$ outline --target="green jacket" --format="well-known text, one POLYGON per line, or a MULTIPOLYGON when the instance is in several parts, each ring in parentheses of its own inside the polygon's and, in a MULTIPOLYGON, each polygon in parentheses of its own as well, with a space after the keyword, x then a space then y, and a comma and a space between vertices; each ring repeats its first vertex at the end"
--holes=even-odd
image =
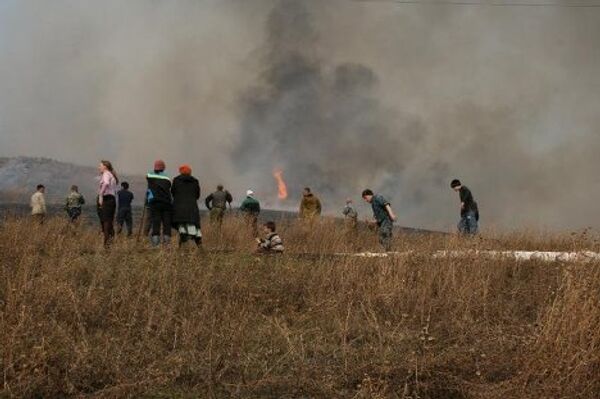
POLYGON ((240 207, 240 210, 245 213, 254 214, 259 214, 261 210, 259 201, 254 198, 250 196, 247 196, 242 203, 240 207))

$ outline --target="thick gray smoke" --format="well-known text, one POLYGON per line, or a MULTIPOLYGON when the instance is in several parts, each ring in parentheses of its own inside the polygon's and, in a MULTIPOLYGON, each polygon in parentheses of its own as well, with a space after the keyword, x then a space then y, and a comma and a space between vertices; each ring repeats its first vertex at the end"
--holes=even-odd
POLYGON ((598 52, 586 54, 599 39, 600 11, 593 18, 560 9, 540 11, 551 22, 564 25, 559 28, 540 25, 532 38, 526 24, 538 17, 539 10, 521 10, 515 21, 513 11, 419 8, 399 12, 394 5, 364 6, 357 9, 288 0, 280 1, 268 16, 266 41, 259 54, 264 68, 259 76, 259 84, 246 91, 241 102, 242 138, 235 157, 241 170, 248 169, 253 180, 269 174, 269 168, 283 168, 296 196, 303 185, 313 186, 330 204, 340 205, 346 196, 357 198, 362 188, 371 187, 391 198, 405 224, 445 227, 456 211, 457 200, 448 187, 451 178, 460 177, 476 193, 489 226, 567 226, 600 225, 592 216, 598 212, 599 180, 595 171, 600 164, 593 154, 600 150, 597 107, 600 95, 581 84, 593 80, 591 65, 599 66, 598 52), (572 48, 555 44, 556 37, 578 27, 583 35, 571 33, 572 48), (495 37, 498 32, 489 23, 505 27, 504 38, 495 37))
POLYGON ((223 181, 239 198, 247 187, 255 188, 266 202, 277 204, 272 169, 281 168, 289 184, 291 199, 278 205, 292 208, 303 185, 312 186, 323 198, 327 212, 338 212, 346 196, 359 200, 360 191, 368 186, 390 197, 403 224, 444 229, 456 223, 458 199, 448 188, 449 179, 459 176, 472 189, 481 206, 485 225, 502 227, 545 226, 567 228, 600 225, 598 218, 600 127, 600 88, 597 73, 600 68, 600 9, 471 7, 399 5, 392 2, 255 0, 243 2, 217 0, 187 1, 106 0, 101 2, 10 0, 0 3, 0 155, 36 155, 85 164, 109 157, 123 173, 141 173, 158 157, 165 158, 173 174, 178 163, 190 162, 206 188, 223 181))

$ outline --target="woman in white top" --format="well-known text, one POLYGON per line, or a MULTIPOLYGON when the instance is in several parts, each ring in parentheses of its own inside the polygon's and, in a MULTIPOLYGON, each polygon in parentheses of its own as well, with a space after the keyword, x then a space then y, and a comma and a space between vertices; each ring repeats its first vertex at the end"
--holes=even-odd
POLYGON ((100 178, 99 180, 98 199, 99 215, 103 230, 105 247, 109 246, 111 241, 114 236, 114 221, 116 209, 116 196, 118 179, 110 161, 102 160, 99 165, 100 178))

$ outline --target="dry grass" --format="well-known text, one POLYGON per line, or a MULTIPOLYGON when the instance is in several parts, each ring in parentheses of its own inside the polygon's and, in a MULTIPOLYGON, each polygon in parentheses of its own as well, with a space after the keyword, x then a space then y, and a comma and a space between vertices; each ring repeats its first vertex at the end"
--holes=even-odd
POLYGON ((432 250, 465 248, 578 249, 598 250, 598 240, 589 232, 563 236, 515 234, 486 239, 464 240, 454 236, 432 235, 396 237, 397 250, 412 249, 410 256, 393 259, 335 258, 326 254, 358 249, 377 250, 376 238, 366 230, 351 238, 332 222, 324 222, 312 232, 294 224, 281 228, 289 253, 278 257, 254 257, 248 253, 254 246, 242 221, 230 219, 220 234, 206 230, 206 254, 188 250, 150 250, 134 241, 119 240, 110 252, 102 251, 100 235, 90 228, 73 232, 58 219, 33 230, 26 221, 7 221, 0 229, 0 350, 3 385, 0 396, 11 397, 225 397, 470 398, 597 398, 600 388, 600 264, 563 264, 484 259, 431 259, 432 250), (314 256, 293 255, 310 251, 314 256))

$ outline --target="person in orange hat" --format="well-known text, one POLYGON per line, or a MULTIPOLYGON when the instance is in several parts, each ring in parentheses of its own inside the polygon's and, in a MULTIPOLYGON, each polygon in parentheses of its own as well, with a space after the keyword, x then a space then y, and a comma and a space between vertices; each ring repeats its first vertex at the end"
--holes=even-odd
POLYGON ((173 216, 172 221, 179 234, 180 239, 179 243, 180 247, 188 241, 193 240, 199 248, 202 242, 202 235, 200 223, 200 215, 197 203, 201 194, 201 188, 198 180, 192 176, 192 170, 189 165, 185 164, 179 167, 180 175, 174 179, 171 191, 173 196, 173 216))

